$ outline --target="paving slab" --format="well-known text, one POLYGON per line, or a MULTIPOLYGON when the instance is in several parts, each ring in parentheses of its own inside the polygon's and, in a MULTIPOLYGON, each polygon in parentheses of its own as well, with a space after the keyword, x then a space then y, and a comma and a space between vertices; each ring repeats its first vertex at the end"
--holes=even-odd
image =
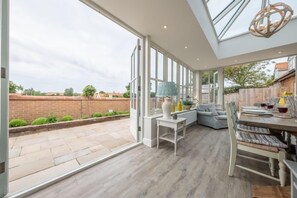
POLYGON ((58 176, 76 168, 83 164, 87 163, 117 150, 135 142, 133 137, 129 130, 129 119, 125 119, 121 120, 118 120, 88 125, 50 131, 42 132, 35 134, 30 134, 17 137, 13 137, 9 139, 9 168, 10 192, 15 192, 21 189, 24 189, 46 181, 54 177, 58 176))

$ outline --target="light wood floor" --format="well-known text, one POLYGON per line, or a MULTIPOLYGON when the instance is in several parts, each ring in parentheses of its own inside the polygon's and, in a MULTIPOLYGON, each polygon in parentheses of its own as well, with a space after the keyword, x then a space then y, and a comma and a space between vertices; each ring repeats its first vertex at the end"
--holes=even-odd
MULTIPOLYGON (((162 143, 159 149, 146 147, 142 145, 123 154, 78 174, 43 190, 31 196, 36 198, 69 197, 126 197, 130 198, 137 197, 153 197, 160 198, 164 197, 173 198, 193 197, 218 198, 232 197, 237 198, 251 197, 251 184, 264 185, 279 185, 276 182, 236 168, 234 177, 227 176, 229 157, 229 138, 227 130, 215 130, 200 126, 194 126, 189 128, 185 141, 180 143, 178 151, 178 156, 174 156, 173 151, 173 146, 168 143, 162 143)), ((238 162, 260 170, 264 169, 269 173, 268 165, 250 160, 238 158, 238 162)))

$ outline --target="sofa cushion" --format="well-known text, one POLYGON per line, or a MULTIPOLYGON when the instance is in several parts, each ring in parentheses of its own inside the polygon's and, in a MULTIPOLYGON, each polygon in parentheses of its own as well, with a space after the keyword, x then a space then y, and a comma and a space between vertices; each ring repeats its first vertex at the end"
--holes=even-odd
POLYGON ((209 109, 214 105, 210 104, 200 104, 197 109, 199 111, 209 111, 209 109))
POLYGON ((226 115, 226 112, 224 111, 219 111, 217 110, 218 115, 226 115))
POLYGON ((213 116, 218 116, 219 115, 215 108, 216 107, 210 107, 209 110, 209 112, 212 112, 213 116))
POLYGON ((227 120, 227 116, 225 115, 219 115, 215 117, 217 118, 215 119, 220 120, 227 120))

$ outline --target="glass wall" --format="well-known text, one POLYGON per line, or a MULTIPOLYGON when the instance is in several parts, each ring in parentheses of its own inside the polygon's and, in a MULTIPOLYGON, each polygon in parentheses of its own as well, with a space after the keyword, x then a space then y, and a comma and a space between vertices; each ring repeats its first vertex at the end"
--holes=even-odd
POLYGON ((150 91, 150 98, 149 103, 150 115, 162 113, 162 108, 163 98, 156 97, 156 93, 158 85, 162 82, 166 81, 170 82, 174 82, 176 84, 177 88, 178 95, 176 97, 172 97, 172 102, 176 105, 180 99, 184 100, 188 99, 189 100, 193 100, 193 71, 187 67, 181 64, 179 64, 177 60, 164 54, 155 48, 151 48, 151 52, 150 85, 151 86, 150 91))
POLYGON ((214 89, 214 78, 216 71, 212 70, 208 71, 206 71, 202 73, 202 104, 215 103, 215 99, 214 94, 215 94, 214 89))

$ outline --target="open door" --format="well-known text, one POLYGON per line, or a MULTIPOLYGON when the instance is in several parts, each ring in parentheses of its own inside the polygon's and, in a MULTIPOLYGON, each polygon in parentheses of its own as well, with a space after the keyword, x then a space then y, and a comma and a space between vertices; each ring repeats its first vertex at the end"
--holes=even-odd
POLYGON ((8 192, 8 74, 9 52, 9 47, 8 49, 9 41, 9 19, 8 21, 9 13, 9 0, 1 0, 0 7, 1 13, 0 11, 0 16, 1 30, 0 34, 1 54, 0 58, 1 66, 1 76, 0 87, 1 95, 0 93, 1 98, 0 109, 1 114, 0 125, 1 126, 0 131, 0 197, 5 196, 8 192))
POLYGON ((135 47, 132 53, 131 58, 131 70, 130 91, 130 131, 135 139, 137 142, 139 138, 138 133, 140 130, 139 124, 140 108, 140 71, 139 73, 140 65, 140 40, 138 39, 135 47))

